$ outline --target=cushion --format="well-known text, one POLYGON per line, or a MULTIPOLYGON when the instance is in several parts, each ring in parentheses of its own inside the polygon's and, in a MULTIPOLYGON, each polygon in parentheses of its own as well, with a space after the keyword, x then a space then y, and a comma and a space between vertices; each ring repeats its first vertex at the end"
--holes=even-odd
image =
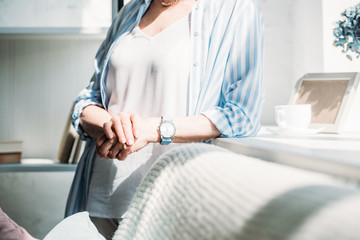
POLYGON ((52 229, 46 236, 43 240, 102 240, 106 239, 100 234, 95 226, 92 222, 89 217, 89 212, 81 212, 75 214, 68 217, 63 220, 52 229))
POLYGON ((35 240, 24 228, 20 226, 11 219, 8 216, 8 215, 3 212, 1 208, 0 209, 0 240, 35 240))

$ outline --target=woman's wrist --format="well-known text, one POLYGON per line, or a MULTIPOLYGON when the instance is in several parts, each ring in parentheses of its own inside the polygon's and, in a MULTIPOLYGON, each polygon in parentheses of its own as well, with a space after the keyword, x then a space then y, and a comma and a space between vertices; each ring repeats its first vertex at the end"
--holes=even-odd
MULTIPOLYGON (((217 137, 221 134, 211 121, 206 117, 202 115, 198 115, 196 116, 177 118, 172 119, 174 124, 176 128, 176 132, 171 142, 178 143, 199 142, 213 138, 217 137)), ((149 118, 143 119, 143 132, 149 142, 154 143, 161 143, 161 136, 158 130, 158 126, 160 125, 161 119, 160 117, 158 118, 149 118)))
MULTIPOLYGON (((176 132, 173 138, 172 142, 177 143, 199 142, 213 138, 217 137, 221 134, 215 126, 208 118, 203 115, 199 115, 195 116, 178 118, 174 118, 173 121, 176 128, 176 132)), ((158 130, 158 126, 160 125, 161 119, 160 117, 156 118, 147 118, 143 119, 142 126, 142 132, 149 143, 161 143, 161 136, 158 130)))
POLYGON ((143 123, 142 130, 145 135, 147 139, 150 143, 158 143, 161 141, 161 137, 159 131, 158 132, 158 127, 160 123, 160 118, 145 118, 144 120, 143 118, 143 123))
POLYGON ((80 118, 80 124, 87 134, 94 138, 96 138, 104 134, 103 125, 105 122, 110 121, 111 117, 108 112, 104 109, 98 106, 94 105, 90 105, 84 108, 80 118))

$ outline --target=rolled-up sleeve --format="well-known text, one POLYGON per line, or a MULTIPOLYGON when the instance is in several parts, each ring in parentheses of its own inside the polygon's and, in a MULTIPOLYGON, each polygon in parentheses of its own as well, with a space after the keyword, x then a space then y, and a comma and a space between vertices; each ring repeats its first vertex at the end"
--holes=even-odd
POLYGON ((83 109, 87 106, 91 105, 95 105, 103 107, 100 85, 100 81, 99 76, 101 75, 102 65, 106 56, 108 50, 113 42, 115 38, 124 13, 128 6, 122 8, 118 14, 114 19, 108 31, 105 39, 100 46, 97 52, 95 59, 95 72, 92 77, 88 86, 81 91, 75 101, 75 105, 72 114, 72 124, 82 140, 86 140, 90 138, 82 128, 80 124, 80 119, 83 109))
POLYGON ((80 92, 75 102, 74 108, 72 114, 72 123, 75 129, 78 133, 80 137, 80 139, 85 140, 89 138, 89 137, 82 128, 80 124, 80 118, 83 110, 86 106, 93 105, 102 106, 101 96, 99 87, 99 83, 96 78, 97 78, 95 73, 91 79, 90 84, 80 92))
POLYGON ((201 113, 211 120, 221 133, 223 137, 231 137, 252 136, 259 132, 262 107, 264 99, 263 72, 263 22, 257 1, 249 1, 245 9, 241 12, 241 16, 237 20, 238 22, 231 48, 229 54, 221 91, 220 103, 217 107, 201 113))

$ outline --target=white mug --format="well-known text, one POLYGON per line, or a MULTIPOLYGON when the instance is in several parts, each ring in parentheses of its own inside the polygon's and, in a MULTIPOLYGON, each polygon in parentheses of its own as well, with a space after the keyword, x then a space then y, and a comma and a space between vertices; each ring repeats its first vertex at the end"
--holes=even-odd
POLYGON ((309 104, 298 104, 294 105, 279 105, 275 107, 275 118, 276 122, 280 128, 285 129, 306 129, 309 125, 311 121, 311 105, 309 104))

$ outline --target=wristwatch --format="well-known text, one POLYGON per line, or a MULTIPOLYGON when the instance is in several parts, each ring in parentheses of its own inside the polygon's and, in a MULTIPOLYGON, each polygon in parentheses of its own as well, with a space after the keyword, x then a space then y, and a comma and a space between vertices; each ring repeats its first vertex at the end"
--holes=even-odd
POLYGON ((175 126, 173 122, 170 118, 166 116, 162 116, 161 119, 160 125, 158 126, 158 130, 161 136, 161 140, 160 144, 163 145, 167 145, 171 143, 172 139, 175 134, 176 130, 175 126))

